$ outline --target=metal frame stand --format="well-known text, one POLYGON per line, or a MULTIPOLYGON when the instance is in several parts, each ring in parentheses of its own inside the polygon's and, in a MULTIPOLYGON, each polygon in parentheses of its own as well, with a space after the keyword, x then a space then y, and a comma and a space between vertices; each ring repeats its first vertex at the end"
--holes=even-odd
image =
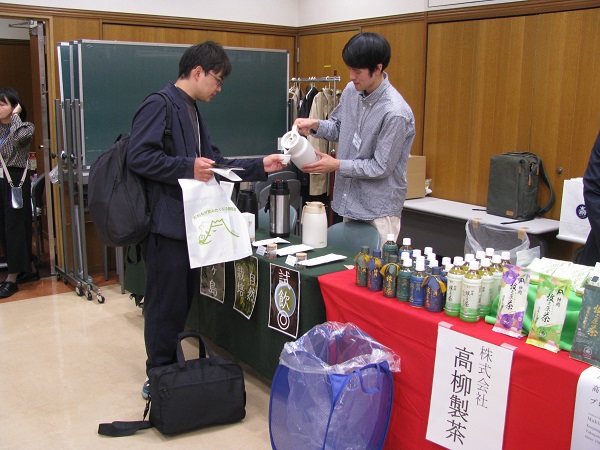
POLYGON ((105 299, 91 277, 88 272, 84 209, 84 188, 87 178, 84 174, 83 158, 81 148, 82 137, 81 128, 82 106, 79 100, 55 100, 56 118, 62 118, 62 126, 57 119, 56 129, 57 136, 62 136, 63 146, 58 163, 58 176, 60 208, 62 222, 61 226, 64 267, 56 266, 56 275, 58 280, 63 280, 65 284, 74 284, 77 296, 84 296, 91 301, 95 292, 98 303, 104 303, 105 299), (69 214, 71 222, 71 244, 70 249, 68 244, 66 220, 67 214, 65 202, 68 196, 69 214))

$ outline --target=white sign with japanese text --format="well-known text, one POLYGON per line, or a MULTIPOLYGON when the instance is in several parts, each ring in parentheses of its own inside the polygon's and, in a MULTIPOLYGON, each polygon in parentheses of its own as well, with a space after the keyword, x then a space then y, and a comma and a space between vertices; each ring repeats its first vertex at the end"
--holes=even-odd
POLYGON ((468 449, 481 450, 502 449, 507 400, 512 363, 513 351, 451 330, 441 323, 438 329, 434 374, 427 433, 427 439, 449 449, 468 449))
POLYGON ((589 367, 581 373, 577 387, 571 446, 571 450, 588 449, 600 449, 600 368, 596 367, 589 367))

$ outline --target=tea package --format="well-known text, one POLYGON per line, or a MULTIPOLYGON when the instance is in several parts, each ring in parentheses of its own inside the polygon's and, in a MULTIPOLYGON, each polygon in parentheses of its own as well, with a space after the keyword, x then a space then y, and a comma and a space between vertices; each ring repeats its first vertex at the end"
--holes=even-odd
POLYGON ((532 318, 532 323, 526 343, 555 352, 558 352, 560 348, 560 339, 567 311, 568 298, 571 288, 571 280, 540 274, 535 303, 532 318))
POLYGON ((573 341, 570 357, 593 365, 600 366, 600 287, 597 285, 587 284, 585 288, 576 330, 573 341))
POLYGON ((530 269, 510 264, 504 264, 502 282, 495 325, 492 330, 497 332, 518 338, 522 338, 523 321, 527 308, 527 297, 529 288, 530 274, 530 269))

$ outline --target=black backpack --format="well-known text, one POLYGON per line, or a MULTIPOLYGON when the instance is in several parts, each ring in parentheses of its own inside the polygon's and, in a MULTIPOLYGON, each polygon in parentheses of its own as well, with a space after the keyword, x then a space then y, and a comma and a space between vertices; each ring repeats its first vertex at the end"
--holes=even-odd
MULTIPOLYGON (((112 146, 90 165, 88 185, 88 204, 90 215, 103 244, 114 247, 134 245, 142 241, 149 232, 151 223, 151 210, 145 191, 144 179, 128 169, 126 162, 130 134, 121 134, 112 146)), ((172 146, 172 104, 169 98, 164 94, 159 92, 167 104, 166 125, 163 137, 163 145, 166 154, 170 155, 172 146)), ((156 189, 150 206, 154 207, 157 200, 156 189)))

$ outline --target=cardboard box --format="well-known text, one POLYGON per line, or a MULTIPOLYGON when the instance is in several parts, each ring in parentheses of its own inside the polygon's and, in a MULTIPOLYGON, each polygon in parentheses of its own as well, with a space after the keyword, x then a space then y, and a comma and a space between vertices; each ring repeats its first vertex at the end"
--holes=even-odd
POLYGON ((421 156, 409 155, 406 175, 408 186, 406 199, 420 198, 425 197, 425 180, 426 160, 426 156, 421 156))

